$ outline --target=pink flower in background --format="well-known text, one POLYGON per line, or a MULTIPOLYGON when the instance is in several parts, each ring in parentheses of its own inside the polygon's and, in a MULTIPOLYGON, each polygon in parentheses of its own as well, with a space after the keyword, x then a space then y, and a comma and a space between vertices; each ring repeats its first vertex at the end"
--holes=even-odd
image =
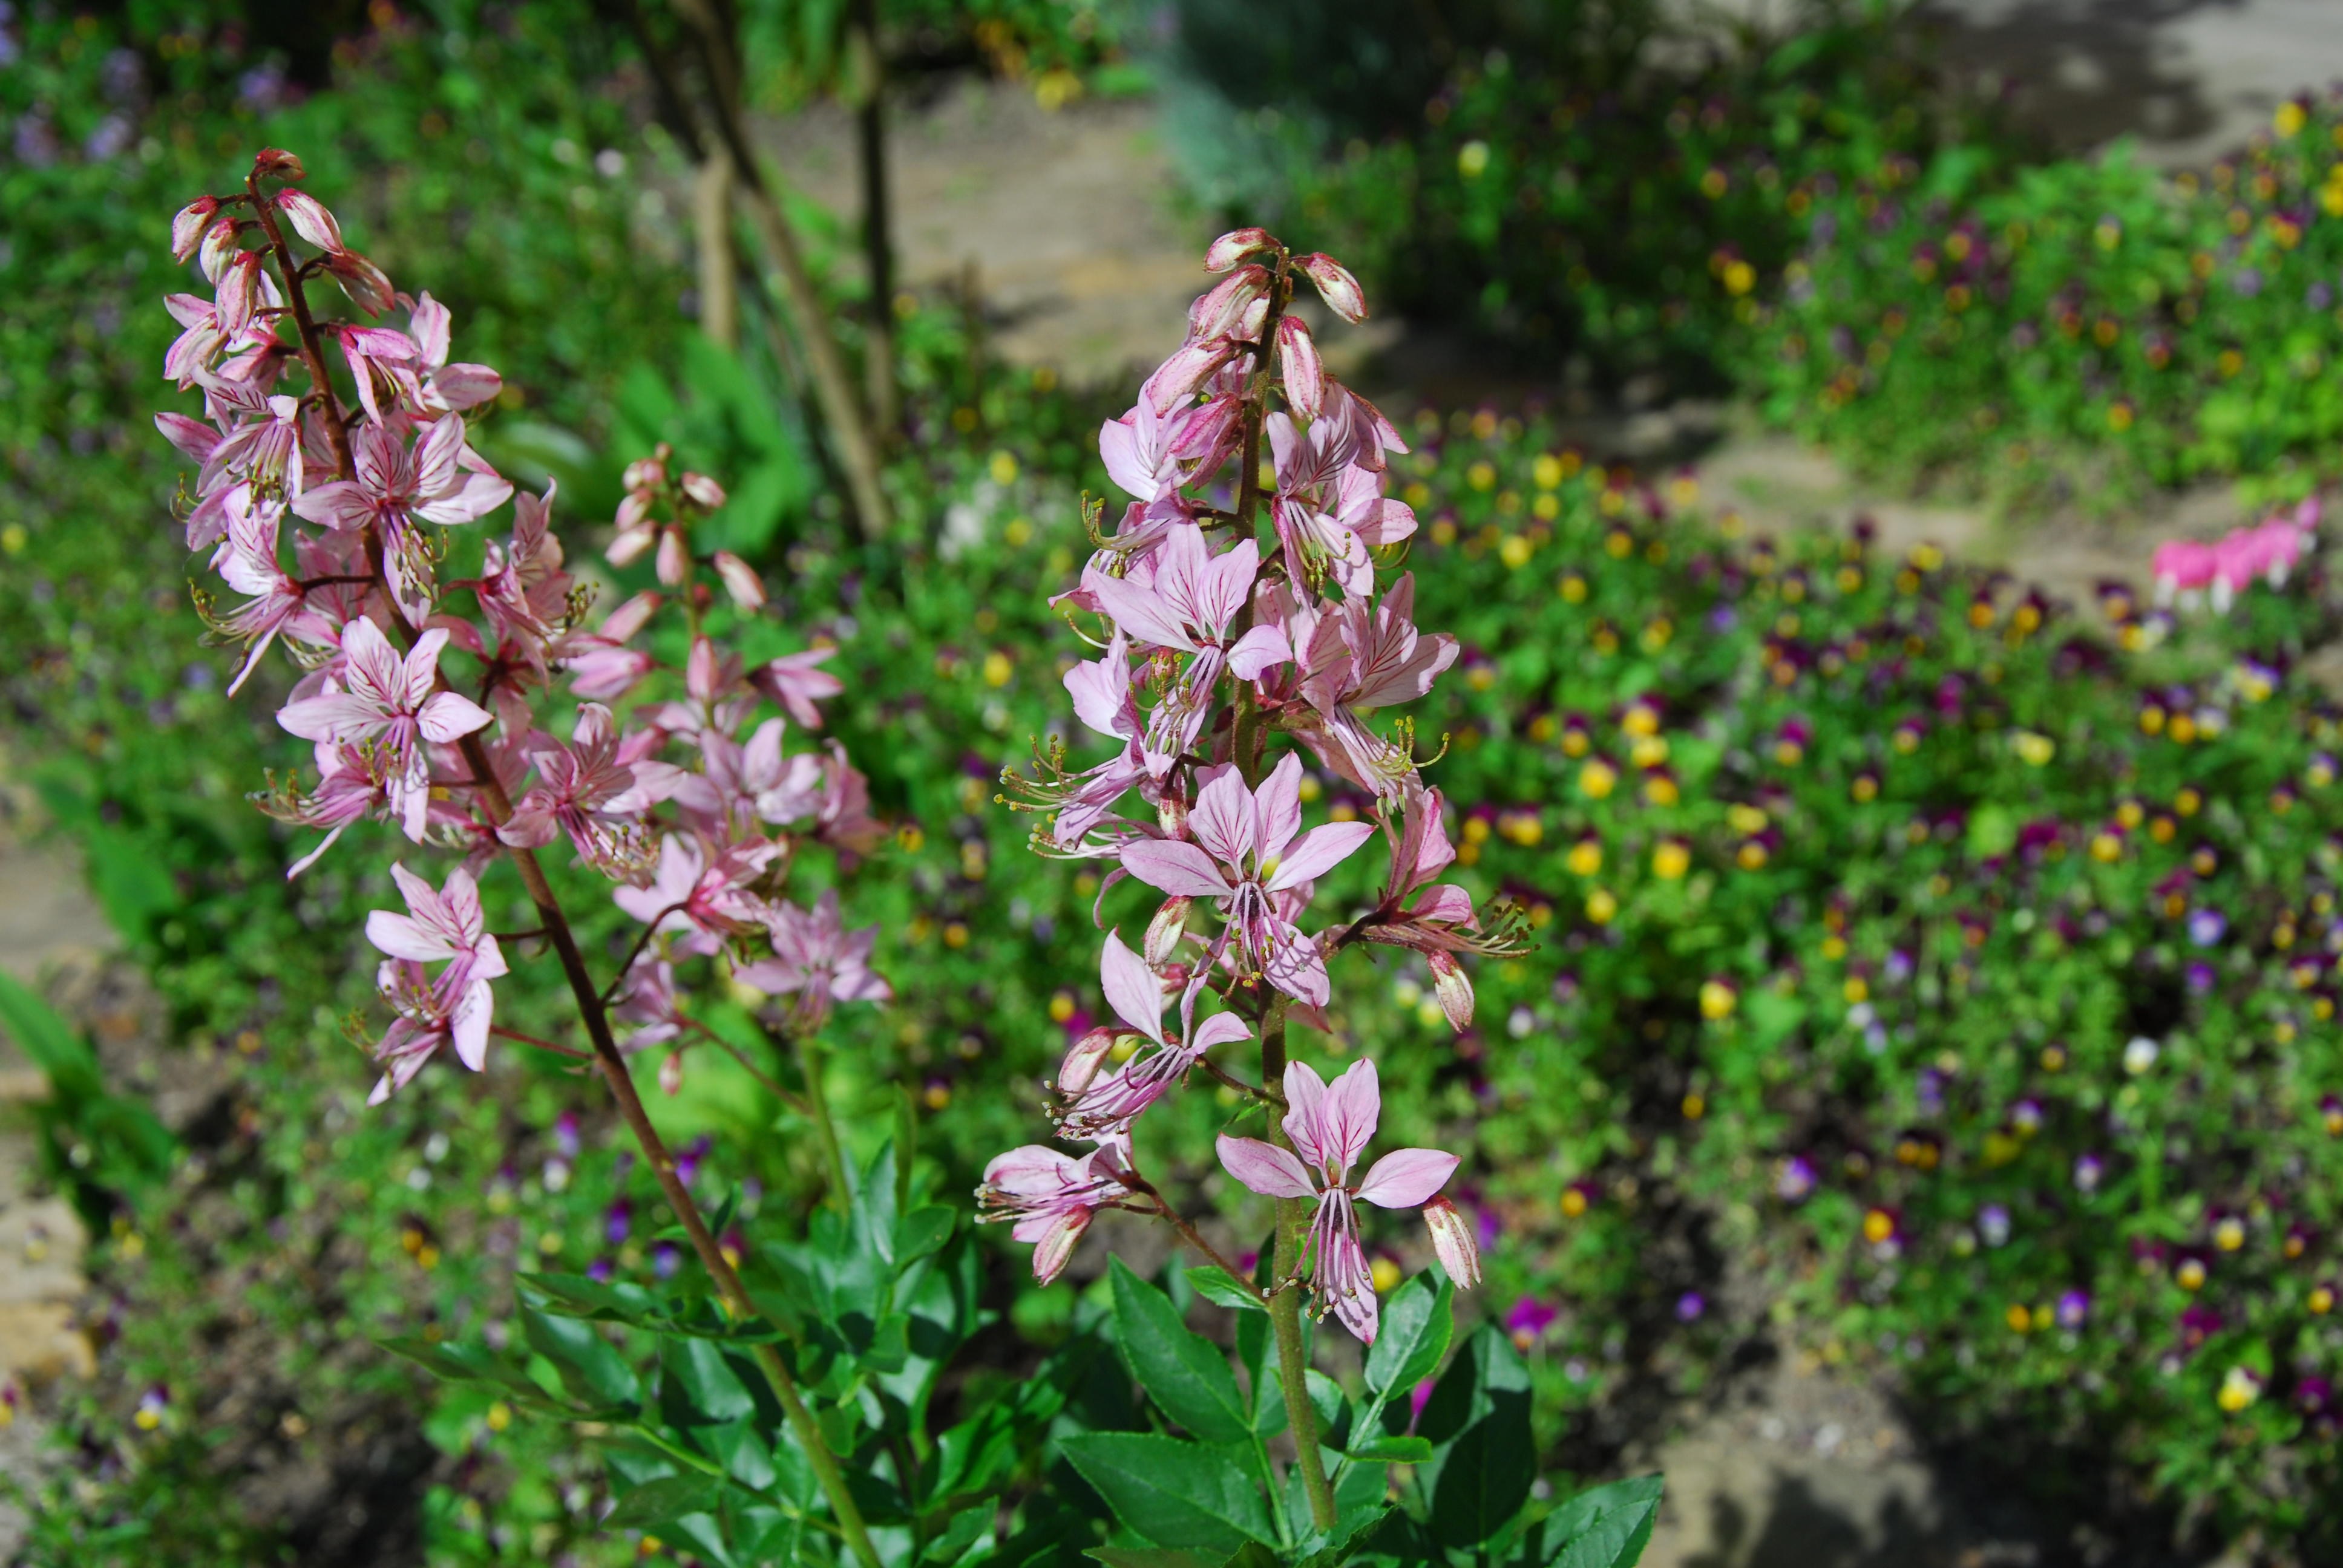
POLYGON ((1222 1135, 1217 1141, 1221 1163, 1242 1184, 1263 1197, 1313 1200, 1312 1284, 1321 1314, 1331 1310, 1363 1343, 1373 1345, 1380 1314, 1371 1273, 1360 1239, 1354 1203, 1360 1200, 1390 1209, 1416 1208, 1433 1199, 1460 1162, 1454 1155, 1431 1149, 1409 1148, 1383 1156, 1355 1185, 1348 1176, 1373 1137, 1380 1119, 1380 1091, 1374 1064, 1363 1059, 1329 1086, 1304 1062, 1288 1063, 1283 1086, 1290 1109, 1282 1122, 1292 1151, 1259 1140, 1222 1135))
POLYGON ((1128 1141, 1113 1138, 1078 1158, 1041 1145, 1025 1145, 995 1157, 986 1167, 977 1195, 980 1222, 1011 1222, 1014 1240, 1036 1245, 1032 1268, 1037 1282, 1047 1285, 1059 1277, 1098 1210, 1117 1203, 1127 1191, 1118 1175, 1130 1168, 1128 1141))
POLYGON ((893 998, 890 985, 869 966, 876 935, 875 926, 850 932, 843 928, 835 889, 825 891, 810 911, 786 902, 771 907, 765 920, 774 956, 735 967, 734 977, 741 983, 769 993, 797 996, 799 1026, 818 1030, 836 1002, 884 1001, 893 998))
POLYGON ((711 859, 697 838, 671 833, 663 839, 657 868, 648 886, 618 888, 612 896, 620 909, 639 921, 654 924, 658 932, 681 934, 684 950, 710 956, 721 950, 727 938, 751 933, 765 922, 767 905, 747 888, 782 850, 781 846, 759 839, 729 845, 711 859))
POLYGON ((282 728, 310 740, 376 741, 390 755, 390 799, 410 839, 420 840, 429 803, 428 759, 424 742, 449 744, 489 724, 490 716, 471 700, 451 691, 437 689, 437 657, 449 638, 446 629, 427 630, 402 659, 373 621, 360 619, 343 629, 341 680, 344 689, 288 703, 277 716, 282 728))
POLYGON ((1140 839, 1121 846, 1120 861, 1133 877, 1170 895, 1215 900, 1227 923, 1220 943, 1233 950, 1245 974, 1266 977, 1279 990, 1310 1005, 1323 1005, 1330 994, 1325 962, 1315 942, 1302 936, 1272 896, 1299 888, 1338 864, 1375 831, 1368 822, 1336 823, 1301 832, 1300 759, 1289 753, 1256 791, 1249 790, 1232 765, 1210 770, 1186 824, 1193 840, 1140 839))
POLYGON ((807 729, 820 728, 823 720, 816 703, 839 695, 844 689, 840 677, 817 668, 836 655, 836 648, 817 648, 771 659, 749 674, 749 683, 784 709, 793 721, 807 729))
POLYGON ((1126 1131, 1134 1119, 1183 1077, 1214 1046, 1250 1037, 1250 1028, 1233 1013, 1221 1012, 1207 1019, 1184 1040, 1166 1034, 1161 1017, 1166 997, 1154 970, 1111 930, 1101 952, 1101 979, 1106 1000, 1124 1023, 1156 1049, 1101 1078, 1097 1071, 1115 1040, 1116 1030, 1092 1030, 1077 1042, 1061 1066, 1058 1081, 1059 1091, 1072 1097, 1059 1117, 1061 1129, 1068 1136, 1094 1139, 1126 1131))

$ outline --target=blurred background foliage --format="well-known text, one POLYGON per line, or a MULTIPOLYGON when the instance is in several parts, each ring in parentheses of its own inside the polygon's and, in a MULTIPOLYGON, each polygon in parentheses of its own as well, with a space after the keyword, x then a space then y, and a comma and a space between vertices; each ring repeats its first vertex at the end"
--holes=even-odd
MULTIPOLYGON (((1421 517, 1419 618, 1469 645, 1426 734, 1475 891, 1522 897, 1543 947, 1483 972, 1478 1027, 1454 1041, 1403 963, 1352 982, 1323 1053, 1377 1051, 1397 1138, 1463 1148, 1493 1262, 1479 1304, 1529 1355, 1549 1455, 1585 1473, 1614 1462, 1638 1397, 1698 1395, 1755 1335, 1908 1387, 1946 1438, 1977 1437, 2037 1489, 2105 1494, 2109 1466, 2144 1517, 2318 1560, 2335 1528, 2312 1504, 2337 1480, 2338 856, 2334 717, 2299 671, 2334 630, 2334 587, 2319 568, 2221 618, 2163 618, 2121 593, 2077 614, 1927 551, 1893 557, 1855 539, 1765 540, 1703 507, 1695 483, 1591 462, 1532 411, 1393 407, 1417 448, 1398 476, 1421 517)), ((630 1561, 638 1544, 597 1534, 599 1482, 554 1427, 425 1382, 374 1340, 502 1330, 522 1266, 658 1268, 619 1214, 649 1191, 558 1064, 500 1053, 488 1096, 443 1072, 374 1112, 343 1016, 372 1000, 356 932, 389 891, 354 853, 287 885, 294 845, 242 798, 298 756, 256 702, 230 707, 185 592, 173 460, 148 424, 169 327, 164 216, 268 144, 297 147, 360 247, 453 307, 461 352, 507 377, 480 444, 519 478, 558 478, 574 558, 589 558, 622 463, 661 438, 732 489, 719 526, 779 585, 779 622, 837 642, 849 691, 834 719, 896 831, 859 882, 901 1003, 835 1040, 833 1088, 863 1158, 914 1109, 924 1179, 949 1193, 1037 1125, 1041 1077, 1100 1003, 1088 880, 1023 852, 1026 823, 992 803, 999 770, 1067 725, 1059 677, 1078 648, 1044 604, 1084 557, 1080 497, 1106 491, 1092 433, 1122 396, 990 361, 966 300, 918 297, 898 322, 906 432, 888 473, 903 535, 866 546, 774 335, 727 352, 696 332, 684 159, 660 124, 621 8, 595 0, 205 7, 0 8, 0 641, 9 748, 160 1000, 167 1037, 140 1071, 194 1072, 212 1091, 170 1150, 70 1038, 41 1034, 61 1071, 55 1172, 98 1222, 101 1383, 70 1398, 71 1473, 41 1498, 36 1563, 630 1561)), ((1888 7, 1815 6, 1781 32, 1683 35, 1639 4, 1356 5, 884 4, 890 74, 984 70, 1049 93, 1156 91, 1196 204, 1360 261, 1377 298, 1595 391, 1724 389, 1859 462, 2020 499, 2236 477, 2257 498, 2305 494, 2334 464, 2338 120, 2323 104, 2290 105, 2243 158, 2192 177, 2045 153, 1931 74, 1925 40, 1888 7)), ((662 1119, 785 1214, 808 1206, 811 1154, 789 1113, 718 1060, 695 1060, 662 1119)), ((835 89, 841 7, 749 5, 742 19, 756 106, 778 113, 835 89)), ((1016 1371, 1093 1322, 1084 1284, 1033 1290, 1010 1251, 987 1246, 985 1375, 1016 1371)), ((850 222, 793 206, 842 320, 860 307, 850 222)), ((1214 1116, 1199 1094, 1153 1131, 1192 1153, 1214 1116)), ((518 974, 513 1018, 555 1008, 518 974)), ((1322 781, 1312 812, 1362 809, 1322 781)))

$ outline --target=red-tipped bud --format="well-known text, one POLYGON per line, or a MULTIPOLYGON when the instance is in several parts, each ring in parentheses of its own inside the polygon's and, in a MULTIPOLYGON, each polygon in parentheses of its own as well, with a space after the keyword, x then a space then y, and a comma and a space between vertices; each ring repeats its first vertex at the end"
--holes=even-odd
POLYGON ((184 263, 193 256, 221 206, 217 199, 206 195, 190 204, 175 216, 170 234, 174 261, 184 263))
POLYGON ((1045 1286, 1052 1282, 1066 1266, 1092 1218, 1092 1211, 1084 1209, 1064 1216, 1056 1222, 1037 1244, 1033 1257, 1033 1268, 1036 1282, 1045 1286))
POLYGON ((1321 252, 1301 258, 1299 265, 1312 280, 1328 307, 1345 320, 1354 324, 1363 320, 1368 313, 1363 292, 1355 277, 1340 264, 1321 252))
POLYGON ((686 497, 698 505, 711 511, 723 507, 727 494, 718 482, 703 475, 687 471, 681 477, 680 487, 686 497))
POLYGON ((1204 266, 1208 273, 1218 274, 1227 272, 1248 256, 1275 247, 1276 243, 1264 228, 1254 226, 1232 231, 1220 236, 1212 242, 1206 254, 1204 266))
POLYGON ((1477 1241, 1470 1222, 1449 1199, 1438 1196, 1422 1209, 1434 1254, 1447 1276, 1458 1290, 1472 1290, 1481 1282, 1481 1271, 1477 1241))
POLYGON ((1258 265, 1246 265, 1201 297, 1192 305, 1190 316, 1190 338, 1196 343, 1204 343, 1235 335, 1255 302, 1265 301, 1269 287, 1269 273, 1258 265))
POLYGON ((1167 792, 1158 805, 1158 816, 1159 825, 1167 837, 1177 839, 1184 837, 1188 812, 1187 805, 1174 794, 1167 792))
POLYGON ((736 604, 744 610, 755 610, 762 608, 767 601, 766 590, 758 574, 742 558, 729 551, 717 551, 713 557, 714 568, 736 604))
POLYGON ((231 337, 248 327, 260 293, 260 255, 245 251, 236 256, 218 281, 216 303, 220 329, 231 337))
POLYGON ((1118 1032, 1108 1027, 1098 1027, 1086 1031, 1070 1048, 1061 1062, 1055 1087, 1061 1095, 1076 1096, 1085 1092, 1095 1080, 1114 1046, 1118 1032))
POLYGON ((1310 420, 1318 417, 1324 407, 1325 381, 1322 364, 1308 327, 1298 317, 1289 315, 1281 318, 1277 329, 1277 345, 1281 371, 1287 397, 1294 411, 1310 420))
POLYGON ((665 464, 656 457, 633 460, 626 467, 622 477, 623 487, 631 494, 654 490, 666 481, 665 464))
POLYGON ((1183 932, 1185 921, 1192 900, 1187 895, 1167 898, 1149 924, 1143 940, 1142 955, 1149 967, 1160 970, 1170 962, 1183 932))
POLYGON ((252 172, 255 177, 271 177, 290 182, 298 182, 306 177, 306 170, 299 158, 288 151, 271 147, 262 149, 256 158, 252 172))
POLYGON ((1474 1010, 1474 993, 1469 977, 1453 954, 1443 950, 1433 950, 1427 955, 1439 1002, 1453 1028, 1460 1032, 1471 1025, 1474 1010))
POLYGON ((365 256, 347 250, 330 251, 326 257, 327 269, 356 306, 372 315, 380 315, 391 309, 396 301, 393 285, 383 271, 365 256))
POLYGON ((285 191, 274 197, 278 209, 290 222, 297 234, 310 244, 328 252, 345 249, 337 222, 327 209, 312 196, 298 191, 285 191))
POLYGON ((683 1084, 683 1059, 679 1050, 669 1053, 661 1063, 659 1072, 659 1083, 663 1092, 671 1097, 679 1093, 683 1084))
POLYGON ((656 570, 659 579, 669 588, 680 585, 689 575, 691 561, 689 549, 679 529, 668 528, 660 532, 656 559, 656 570))

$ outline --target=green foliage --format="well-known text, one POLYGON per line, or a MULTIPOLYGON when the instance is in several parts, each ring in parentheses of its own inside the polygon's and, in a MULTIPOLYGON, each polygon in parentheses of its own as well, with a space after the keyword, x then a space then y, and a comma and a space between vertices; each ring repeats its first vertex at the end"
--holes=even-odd
POLYGON ((2338 283, 2343 199, 2335 133, 2343 117, 2333 98, 2281 105, 2275 131, 2203 176, 2147 169, 2121 145, 2096 157, 2016 167, 1961 146, 1917 161, 1890 159, 1848 166, 1834 189, 1815 188, 1809 243, 1785 268, 1782 303, 1763 312, 1740 367, 1773 417, 1901 473, 1942 469, 2008 497, 2085 495, 2102 507, 2157 487, 2216 477, 2252 479, 2251 494, 2298 497, 2328 476, 2343 415, 2328 370, 2343 344, 2338 283))
POLYGON ((71 1188, 86 1223, 102 1224, 116 1199, 135 1201, 166 1173, 176 1151, 176 1141, 143 1101, 109 1092, 94 1049, 52 1008, 15 977, 0 971, 0 1030, 47 1079, 50 1095, 35 1108, 42 1133, 44 1158, 50 1179, 71 1188))

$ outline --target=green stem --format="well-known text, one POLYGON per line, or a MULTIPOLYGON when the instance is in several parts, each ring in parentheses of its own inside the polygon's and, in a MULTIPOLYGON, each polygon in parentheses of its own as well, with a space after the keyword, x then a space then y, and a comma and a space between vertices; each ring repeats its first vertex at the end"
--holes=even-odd
MULTIPOLYGON (((1300 1471, 1316 1529, 1330 1530, 1337 1520, 1333 1495, 1323 1463, 1315 1413, 1308 1397, 1307 1363, 1300 1319, 1300 1296, 1297 1289, 1277 1291, 1268 1304, 1276 1340, 1281 1377, 1300 1471)), ((1273 1279, 1290 1279, 1298 1267, 1308 1204, 1304 1200, 1279 1200, 1273 1247, 1273 1279)), ((1272 999, 1261 1024, 1262 1081, 1266 1083, 1282 1081, 1285 1062, 1286 998, 1280 994, 1272 999)), ((1270 1136, 1275 1144, 1291 1151, 1292 1146, 1279 1118, 1270 1118, 1270 1136)))
POLYGON ((822 1054, 811 1030, 800 1030, 796 1035, 794 1042, 805 1086, 806 1106, 814 1126, 817 1146, 823 1162, 830 1197, 840 1212, 845 1212, 851 1203, 851 1191, 839 1141, 822 1088, 822 1054))

